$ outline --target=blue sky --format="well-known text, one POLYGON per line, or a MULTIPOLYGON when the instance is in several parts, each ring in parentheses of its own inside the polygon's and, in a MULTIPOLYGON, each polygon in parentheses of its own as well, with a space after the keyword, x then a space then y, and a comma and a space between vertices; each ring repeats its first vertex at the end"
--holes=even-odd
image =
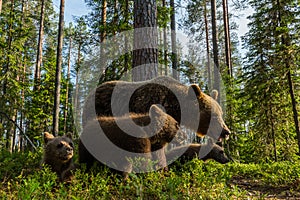
MULTIPOLYGON (((87 14, 88 10, 85 4, 84 0, 65 0, 65 18, 66 24, 67 24, 73 20, 73 16, 80 16, 86 14, 87 14)), ((53 0, 53 2, 55 9, 59 10, 60 4, 60 0, 53 0)))

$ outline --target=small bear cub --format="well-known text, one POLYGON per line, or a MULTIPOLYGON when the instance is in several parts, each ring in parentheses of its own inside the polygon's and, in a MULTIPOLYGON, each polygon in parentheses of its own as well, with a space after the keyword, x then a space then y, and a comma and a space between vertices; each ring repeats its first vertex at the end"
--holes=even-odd
POLYGON ((45 144, 44 149, 44 153, 42 163, 43 164, 49 165, 53 171, 57 173, 60 182, 70 181, 72 177, 72 175, 71 170, 75 168, 73 161, 74 146, 71 135, 70 133, 64 136, 55 137, 51 134, 45 131, 44 136, 44 142, 45 144))

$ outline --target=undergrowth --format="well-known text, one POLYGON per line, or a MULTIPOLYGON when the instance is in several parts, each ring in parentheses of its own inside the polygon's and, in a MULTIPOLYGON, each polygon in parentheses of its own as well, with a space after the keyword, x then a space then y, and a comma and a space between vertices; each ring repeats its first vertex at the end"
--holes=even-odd
POLYGON ((5 152, 1 152, 0 163, 0 198, 5 199, 246 199, 251 195, 245 186, 239 185, 239 181, 246 180, 250 183, 254 183, 264 187, 268 187, 264 193, 251 197, 251 199, 262 199, 268 195, 268 188, 281 186, 287 188, 289 195, 300 189, 299 183, 300 169, 299 163, 284 162, 265 164, 247 164, 231 163, 224 165, 211 161, 205 163, 196 159, 181 166, 171 166, 168 172, 153 172, 142 174, 130 174, 128 179, 125 183, 120 176, 112 173, 107 168, 101 170, 94 168, 90 173, 86 173, 83 169, 79 169, 74 172, 74 179, 69 183, 59 183, 55 174, 47 167, 40 169, 40 165, 41 153, 16 153, 12 154, 5 152))

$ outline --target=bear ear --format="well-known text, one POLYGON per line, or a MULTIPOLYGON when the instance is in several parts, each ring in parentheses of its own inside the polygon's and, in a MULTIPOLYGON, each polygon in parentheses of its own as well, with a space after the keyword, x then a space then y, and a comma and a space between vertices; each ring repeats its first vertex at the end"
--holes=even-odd
POLYGON ((65 136, 71 139, 72 141, 72 133, 70 132, 68 132, 65 136))
POLYGON ((213 99, 217 101, 218 97, 218 91, 216 90, 212 90, 211 95, 210 95, 213 99))
POLYGON ((154 118, 158 116, 161 116, 164 112, 156 105, 151 105, 149 114, 150 116, 150 118, 154 118))
POLYGON ((188 92, 188 96, 192 98, 194 97, 195 94, 197 98, 200 98, 202 94, 202 92, 200 88, 197 84, 193 84, 189 86, 188 92))
POLYGON ((51 134, 47 132, 44 132, 44 143, 46 144, 51 140, 55 137, 51 134))

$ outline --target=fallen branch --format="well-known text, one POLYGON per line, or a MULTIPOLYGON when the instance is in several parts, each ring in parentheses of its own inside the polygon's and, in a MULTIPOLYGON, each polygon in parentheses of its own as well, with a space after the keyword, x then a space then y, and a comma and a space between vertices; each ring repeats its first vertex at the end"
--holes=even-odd
POLYGON ((11 122, 18 128, 20 132, 30 144, 34 149, 36 151, 37 149, 35 145, 34 144, 30 139, 25 133, 14 120, 13 120, 5 113, 1 111, 0 110, 0 114, 4 115, 7 119, 11 122))

